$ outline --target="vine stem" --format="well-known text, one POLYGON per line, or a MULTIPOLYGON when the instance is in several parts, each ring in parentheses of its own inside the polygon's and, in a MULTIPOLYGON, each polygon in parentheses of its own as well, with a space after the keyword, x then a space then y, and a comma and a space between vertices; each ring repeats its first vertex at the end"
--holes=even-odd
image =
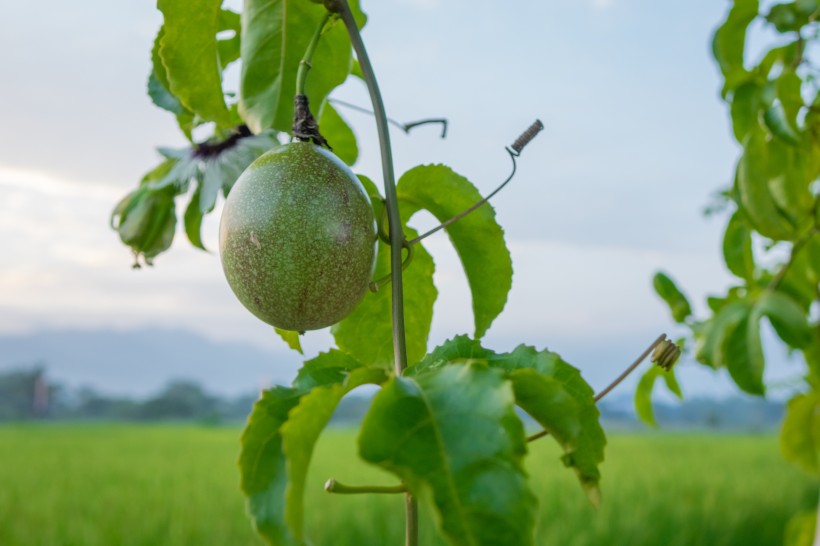
MULTIPOLYGON (((617 386, 641 364, 657 346, 661 344, 666 338, 666 334, 661 334, 642 354, 611 383, 594 397, 594 401, 598 402, 617 386)), ((531 442, 543 437, 549 435, 549 431, 543 430, 529 436, 526 441, 531 442)))
MULTIPOLYGON (((392 313, 392 328, 394 355, 394 368, 397 376, 401 374, 407 366, 403 296, 402 261, 402 248, 405 240, 398 205, 387 117, 375 74, 355 20, 348 4, 347 0, 336 0, 325 4, 339 13, 346 27, 368 89, 373 107, 379 140, 389 226, 391 261, 392 313)), ((405 546, 418 546, 418 510, 417 501, 410 493, 406 493, 406 525, 405 546)))

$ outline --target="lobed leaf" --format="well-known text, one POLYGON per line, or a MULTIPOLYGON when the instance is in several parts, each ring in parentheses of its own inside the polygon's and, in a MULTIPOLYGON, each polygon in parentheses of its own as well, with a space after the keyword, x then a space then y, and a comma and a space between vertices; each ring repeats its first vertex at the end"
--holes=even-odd
MULTIPOLYGON (((392 307, 391 303, 392 295, 390 283, 374 293, 369 291, 359 305, 343 320, 331 327, 331 332, 338 347, 353 355, 367 365, 389 368, 393 366, 392 307)), ((408 363, 419 359, 427 352, 427 342, 432 322, 433 308, 438 293, 433 283, 434 263, 429 253, 420 245, 415 245, 413 260, 403 274, 406 344, 408 363)), ((390 273, 390 247, 379 240, 374 279, 378 279, 390 273)), ((404 228, 408 238, 417 235, 411 228, 404 228)))
POLYGON ((482 347, 478 341, 465 336, 458 336, 436 348, 423 359, 406 370, 405 375, 414 377, 454 364, 482 363, 494 368, 504 370, 512 381, 517 404, 553 434, 564 450, 562 459, 567 466, 573 468, 592 502, 597 503, 600 496, 598 488, 600 477, 599 464, 603 461, 606 438, 599 422, 600 414, 595 404, 593 390, 581 376, 579 371, 562 360, 560 356, 547 350, 541 351, 522 345, 510 353, 496 353, 482 347), (537 397, 538 393, 546 397, 539 401, 537 397), (532 380, 532 385, 523 383, 532 380))
POLYGON ((292 388, 278 387, 265 391, 255 405, 242 436, 242 446, 239 463, 242 490, 247 497, 249 513, 258 532, 272 545, 304 545, 303 512, 304 483, 315 443, 344 395, 355 388, 366 383, 380 384, 388 378, 384 370, 364 367, 349 356, 339 351, 331 351, 305 363, 292 388))
POLYGON ((342 383, 318 386, 314 388, 300 399, 299 403, 290 413, 287 420, 280 428, 283 445, 283 453, 287 460, 286 469, 287 478, 285 520, 298 541, 304 541, 304 492, 309 464, 318 437, 329 421, 339 403, 346 394, 357 387, 366 384, 381 384, 387 380, 386 372, 381 369, 359 367, 350 371, 342 383))
MULTIPOLYGON (((512 284, 512 261, 504 239, 503 231, 495 218, 495 211, 488 202, 472 212, 445 228, 459 256, 471 289, 475 326, 475 338, 481 338, 504 307, 512 284)), ((465 178, 443 165, 417 166, 403 174, 397 185, 397 193, 402 205, 402 214, 408 219, 419 210, 424 209, 430 212, 441 222, 447 221, 480 201, 482 197, 476 188, 465 178)))
POLYGON ((247 496, 247 509, 256 530, 270 544, 278 546, 300 545, 290 530, 285 519, 286 461, 283 449, 280 428, 287 420, 289 412, 298 404, 301 394, 299 390, 283 387, 276 387, 264 392, 254 406, 241 439, 241 449, 239 463, 242 492, 247 496))
POLYGON ((780 442, 781 450, 785 458, 813 476, 820 476, 820 394, 816 391, 812 391, 806 394, 799 394, 789 401, 780 434, 780 442))
MULTIPOLYGON (((339 348, 353 355, 367 366, 393 367, 393 354, 391 287, 388 283, 376 293, 368 292, 361 303, 342 321, 331 327, 331 332, 339 348)), ((406 344, 408 362, 416 362, 427 352, 427 342, 432 322, 433 308, 438 293, 433 283, 434 263, 432 258, 420 243, 414 248, 414 258, 403 274, 406 344)), ((390 269, 390 247, 379 240, 374 280, 389 274, 390 269)), ((372 181, 360 175, 360 179, 374 206, 378 222, 382 208, 380 194, 372 181)), ((405 225, 404 232, 410 238, 417 234, 405 225)))
POLYGON ((534 544, 534 533, 536 500, 529 488, 522 462, 526 449, 523 426, 515 414, 512 388, 501 372, 476 364, 454 364, 414 377, 397 377, 388 382, 374 400, 361 429, 359 447, 361 458, 398 475, 417 497, 433 505, 441 531, 449 544, 469 546, 511 544, 526 546, 534 544))
POLYGON ((343 383, 350 371, 363 367, 362 363, 351 355, 335 349, 331 350, 305 362, 298 372, 293 383, 293 387, 305 392, 317 387, 343 383))
POLYGON ((168 88, 185 107, 207 121, 214 121, 219 127, 231 127, 232 120, 224 99, 221 82, 221 70, 218 57, 216 36, 219 26, 221 0, 158 0, 157 6, 164 16, 164 33, 160 42, 159 54, 167 73, 168 88))

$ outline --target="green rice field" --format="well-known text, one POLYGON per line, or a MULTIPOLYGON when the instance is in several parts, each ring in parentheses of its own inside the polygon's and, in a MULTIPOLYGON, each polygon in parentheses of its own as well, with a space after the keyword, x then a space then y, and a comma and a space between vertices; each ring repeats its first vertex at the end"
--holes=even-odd
MULTIPOLYGON (((0 427, 0 546, 223 546, 260 545, 245 515, 236 466, 240 429, 185 426, 114 425, 25 425, 0 427)), ((689 434, 649 434, 645 435, 611 435, 603 472, 603 505, 597 510, 590 506, 572 474, 559 463, 559 451, 549 437, 532 444, 528 465, 540 503, 537 544, 549 546, 653 545, 674 546, 748 546, 780 544, 789 515, 815 506, 818 485, 781 460, 774 436, 716 436, 689 434)), ((349 484, 394 484, 394 478, 355 460, 355 432, 332 428, 321 438, 312 465, 307 498, 307 522, 312 545, 403 545, 403 496, 341 496, 324 493, 322 483, 332 477, 349 484)), ((429 514, 422 513, 421 545, 442 544, 435 536, 429 514)))

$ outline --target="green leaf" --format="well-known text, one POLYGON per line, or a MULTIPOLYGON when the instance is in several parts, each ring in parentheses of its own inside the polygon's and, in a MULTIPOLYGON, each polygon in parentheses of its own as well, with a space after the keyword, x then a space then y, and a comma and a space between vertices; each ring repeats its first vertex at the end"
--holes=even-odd
POLYGON ((817 521, 817 513, 814 511, 807 511, 793 515, 787 524, 784 539, 784 546, 812 546, 814 543, 817 521))
POLYGON ((820 278, 820 234, 813 234, 810 238, 806 246, 807 261, 814 277, 820 278))
MULTIPOLYGON (((339 348, 353 355, 366 365, 390 368, 393 364, 391 285, 387 284, 376 293, 368 292, 360 304, 342 321, 331 327, 331 332, 339 348)), ((427 351, 427 342, 432 322, 433 306, 437 297, 437 291, 433 283, 434 263, 432 258, 420 243, 414 246, 414 258, 403 274, 406 343, 408 363, 421 359, 427 351)), ((376 267, 373 278, 377 280, 390 272, 390 247, 379 240, 376 267)), ((405 226, 404 231, 408 238, 416 237, 416 232, 405 226)))
POLYGON ((574 467, 591 502, 597 507, 600 503, 600 492, 598 486, 600 475, 596 466, 602 459, 602 451, 600 460, 591 461, 585 452, 590 444, 584 439, 588 432, 584 427, 589 425, 585 418, 589 414, 563 383, 555 378, 541 374, 533 369, 519 369, 510 374, 513 386, 516 403, 542 426, 561 446, 565 453, 561 459, 567 467, 574 467))
POLYGON ((199 200, 200 202, 200 187, 194 193, 184 213, 184 224, 186 235, 193 246, 202 250, 207 250, 202 241, 201 234, 201 226, 203 219, 203 213, 200 209, 199 200))
MULTIPOLYGON (((783 108, 787 121, 791 127, 798 128, 798 119, 801 109, 805 106, 802 91, 803 83, 801 78, 796 72, 793 66, 787 66, 777 80, 777 95, 783 108)), ((790 64, 794 65, 794 61, 790 64)))
POLYGON ((765 291, 757 302, 755 307, 759 314, 767 316, 780 338, 790 346, 796 348, 803 348, 809 344, 811 340, 812 332, 804 311, 793 299, 783 293, 774 291, 765 291))
POLYGON ((657 272, 653 279, 653 285, 656 292, 668 305, 672 314, 673 319, 679 323, 683 323, 692 313, 691 307, 686 297, 680 290, 671 278, 662 272, 657 272))
POLYGON ((772 6, 766 17, 767 21, 772 24, 776 28, 778 32, 785 33, 798 31, 809 22, 809 13, 800 10, 794 1, 789 3, 783 3, 772 6))
POLYGON ((254 406, 246 427, 242 435, 239 465, 241 480, 241 490, 246 495, 248 512, 258 533, 264 537, 269 544, 280 546, 298 545, 285 521, 286 461, 283 450, 280 428, 288 419, 288 413, 298 404, 301 393, 293 389, 277 387, 263 393, 262 397, 254 406))
POLYGON ((744 301, 732 301, 719 309, 711 320, 702 323, 703 334, 698 340, 695 354, 697 361, 715 368, 719 368, 725 365, 723 348, 724 342, 728 335, 750 312, 750 305, 744 301))
POLYGON ((485 363, 492 367, 506 371, 513 382, 516 402, 543 426, 552 433, 564 450, 563 463, 575 470, 583 487, 594 504, 599 500, 598 482, 600 478, 599 465, 603 460, 606 438, 599 422, 600 414, 595 403, 593 390, 581 376, 579 371, 561 359, 559 355, 548 350, 538 351, 532 347, 520 345, 512 353, 495 353, 482 347, 479 341, 463 336, 458 336, 436 348, 423 359, 406 370, 405 376, 417 376, 454 364, 485 363), (536 397, 539 391, 545 398, 539 401, 536 397), (532 373, 536 373, 542 379, 532 379, 532 373), (572 404, 566 401, 565 394, 572 399, 572 404), (521 382, 532 381, 532 385, 521 382))
POLYGON ((334 153, 348 165, 353 166, 357 160, 359 152, 355 135, 349 126, 328 101, 325 101, 321 109, 319 120, 319 125, 320 131, 329 143, 334 153))
POLYGON ((801 38, 787 43, 783 46, 771 48, 764 56, 757 68, 756 71, 761 77, 767 79, 772 76, 777 76, 778 72, 773 72, 773 68, 777 66, 783 70, 787 70, 799 62, 801 53, 803 48, 801 38))
POLYGON ((636 413, 640 420, 651 426, 657 426, 652 405, 652 393, 657 379, 662 378, 669 390, 675 394, 678 398, 682 398, 682 392, 675 376, 674 372, 674 368, 667 371, 656 365, 654 365, 643 374, 637 385, 634 400, 636 413))
POLYGON ((800 394, 791 399, 787 406, 786 415, 784 419, 780 434, 780 442, 781 450, 785 458, 813 476, 820 476, 820 394, 816 391, 812 391, 806 394, 800 394))
POLYGON ((481 342, 464 335, 459 335, 435 348, 421 360, 413 364, 406 370, 405 375, 415 375, 454 363, 469 363, 476 360, 488 363, 490 359, 498 356, 503 359, 504 355, 500 356, 481 346, 481 342))
POLYGON ((351 371, 346 377, 343 383, 317 387, 301 398, 300 402, 290 413, 287 420, 281 427, 283 452, 287 460, 286 470, 287 478, 285 520, 298 541, 304 541, 304 489, 309 465, 315 444, 339 403, 346 394, 357 387, 366 384, 381 384, 387 380, 386 372, 381 369, 359 368, 351 371))
POLYGON ((759 310, 755 309, 734 326, 729 328, 723 341, 719 348, 720 360, 726 367, 737 386, 748 393, 761 396, 765 394, 765 387, 763 381, 763 374, 765 362, 760 334, 759 310))
MULTIPOLYGON (((481 338, 504 307, 512 284, 512 262, 504 238, 503 231, 495 219, 495 211, 489 203, 485 203, 473 212, 448 226, 446 230, 459 256, 471 289, 475 324, 475 338, 481 338)), ((409 218, 419 210, 424 209, 432 213, 441 223, 461 213, 483 199, 477 189, 465 178, 443 165, 417 166, 403 174, 397 185, 397 191, 402 207, 403 217, 409 218)))
POLYGON ((216 35, 218 31, 221 0, 158 0, 157 7, 164 15, 164 31, 159 52, 162 62, 166 69, 170 90, 186 108, 200 116, 203 120, 214 121, 219 127, 229 127, 233 124, 224 99, 221 83, 221 73, 218 56, 216 35))
POLYGON ((231 63, 240 58, 241 40, 241 21, 240 14, 230 10, 220 9, 218 28, 220 32, 228 31, 232 31, 233 35, 229 37, 225 37, 217 39, 217 49, 220 66, 223 70, 231 63))
POLYGON ((294 381, 293 387, 306 392, 316 387, 342 383, 350 371, 360 368, 364 365, 351 355, 332 348, 329 352, 321 353, 316 357, 305 362, 294 381))
POLYGON ((762 105, 761 96, 761 90, 758 82, 752 80, 740 85, 734 90, 731 103, 731 113, 734 135, 738 142, 742 142, 750 132, 758 126, 758 116, 762 105))
POLYGON ((782 103, 776 101, 772 106, 765 110, 763 118, 767 128, 771 131, 772 134, 788 143, 795 145, 800 143, 800 136, 794 128, 790 124, 787 118, 782 103))
POLYGON ((776 206, 769 188, 769 150, 765 141, 765 137, 759 130, 751 134, 744 143, 745 149, 737 167, 736 186, 740 198, 740 202, 753 226, 763 235, 775 240, 790 240, 794 234, 792 227, 776 206))
POLYGON ((416 496, 435 507, 441 532, 450 544, 471 546, 509 544, 525 546, 534 544, 534 533, 536 500, 529 488, 523 462, 526 446, 523 426, 513 410, 513 392, 510 384, 499 371, 476 364, 455 364, 413 378, 399 377, 389 381, 375 398, 362 426, 359 442, 361 458, 398 475, 416 496))
POLYGON ((161 41, 164 35, 164 26, 160 26, 159 30, 153 44, 151 55, 152 59, 152 69, 149 76, 147 88, 149 96, 154 104, 161 108, 176 114, 182 114, 186 110, 180 101, 169 91, 170 85, 165 67, 162 63, 159 52, 161 41))
POLYGON ((723 256, 728 269, 735 275, 749 282, 753 281, 755 268, 752 246, 751 231, 742 212, 738 210, 731 217, 725 231, 723 242, 723 256))
POLYGON ((816 326, 812 333, 812 338, 810 344, 803 349, 803 355, 808 367, 808 374, 806 380, 815 389, 820 391, 820 330, 816 326))
MULTIPOLYGON (((241 56, 243 61, 240 77, 240 114, 254 133, 270 128, 290 133, 293 120, 293 104, 297 69, 315 30, 320 23, 326 11, 324 7, 304 0, 246 0, 242 14, 241 56)), ((337 20, 323 33, 313 57, 313 67, 307 80, 306 93, 311 103, 318 107, 333 88, 342 83, 348 76, 352 62, 350 41, 343 24, 337 20)))
POLYGON ((712 44, 713 54, 722 72, 727 79, 745 71, 743 66, 746 31, 749 24, 758 16, 759 6, 758 0, 735 0, 724 22, 715 33, 712 44))
POLYGON ((296 351, 301 354, 304 354, 301 346, 300 336, 299 332, 292 331, 280 329, 281 328, 274 327, 274 330, 291 349, 296 351))
POLYGON ((167 161, 145 176, 139 188, 129 194, 116 206, 111 219, 112 227, 118 231, 121 241, 130 247, 136 255, 142 255, 148 265, 152 264, 152 258, 169 248, 173 240, 176 223, 175 201, 176 191, 174 187, 155 189, 151 187, 151 180, 174 168, 175 162, 167 161))
POLYGON ((812 178, 807 172, 807 166, 804 158, 806 154, 803 148, 790 145, 777 140, 772 140, 769 144, 769 159, 768 163, 769 173, 769 189, 775 204, 792 225, 801 230, 811 224, 814 202, 810 189, 812 178))
MULTIPOLYGON (((538 351, 534 347, 519 345, 511 353, 495 355, 488 360, 491 366, 501 368, 513 373, 517 370, 534 370, 543 376, 553 378, 559 381, 576 402, 578 410, 577 414, 581 427, 579 436, 569 438, 564 443, 560 438, 556 438, 565 450, 563 460, 566 466, 574 469, 582 486, 593 503, 597 504, 600 496, 598 485, 600 478, 599 464, 603 461, 606 438, 599 421, 600 413, 594 401, 594 392, 577 369, 567 363, 557 354, 548 350, 538 351)), ((526 412, 528 407, 521 406, 526 412)))

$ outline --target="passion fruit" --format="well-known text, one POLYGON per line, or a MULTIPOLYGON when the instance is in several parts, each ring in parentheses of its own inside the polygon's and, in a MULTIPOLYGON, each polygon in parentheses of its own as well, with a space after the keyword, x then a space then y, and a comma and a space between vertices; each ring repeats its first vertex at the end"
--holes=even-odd
POLYGON ((231 289, 245 307, 264 322, 282 329, 300 331, 319 329, 339 322, 356 307, 366 292, 375 266, 377 234, 374 213, 368 196, 358 179, 343 162, 330 152, 309 142, 293 142, 275 148, 261 156, 246 169, 231 189, 222 214, 219 233, 219 246, 223 269, 231 289))

